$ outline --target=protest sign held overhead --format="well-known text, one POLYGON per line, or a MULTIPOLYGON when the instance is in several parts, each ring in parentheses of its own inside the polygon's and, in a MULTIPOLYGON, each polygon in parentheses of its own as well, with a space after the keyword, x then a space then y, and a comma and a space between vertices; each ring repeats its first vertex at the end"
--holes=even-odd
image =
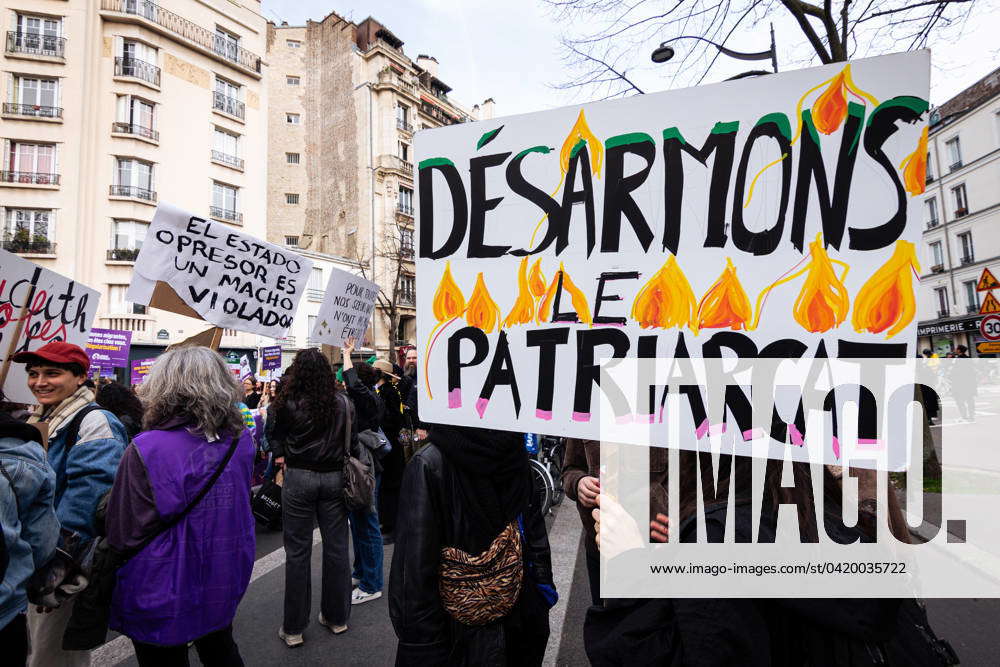
POLYGON ((171 288, 185 305, 177 312, 191 311, 215 326, 280 338, 291 324, 312 266, 312 261, 278 246, 243 233, 225 224, 204 219, 167 204, 160 203, 135 264, 135 273, 126 298, 135 303, 150 305, 158 280, 171 288))
MULTIPOLYGON (((913 356, 915 341, 915 289, 919 272, 916 249, 926 169, 929 52, 921 51, 425 131, 416 136, 418 215, 418 346, 422 355, 420 418, 428 421, 599 439, 598 414, 610 400, 600 380, 601 359, 913 356)), ((613 412, 621 422, 661 419, 660 402, 634 391, 624 409, 613 412)), ((714 423, 692 403, 686 418, 701 433, 714 423)))
POLYGON ((146 376, 147 376, 156 360, 155 358, 148 358, 150 359, 134 360, 131 363, 131 371, 130 376, 132 385, 137 385, 142 384, 146 376))
POLYGON ((27 377, 24 365, 9 363, 9 357, 17 352, 33 350, 53 341, 64 341, 84 348, 99 305, 100 296, 97 291, 9 252, 0 250, 0 366, 3 391, 9 401, 34 403, 35 399, 26 384, 27 377))
POLYGON ((269 346, 261 348, 261 369, 264 371, 269 371, 281 368, 282 351, 281 346, 269 346))
POLYGON ((90 331, 85 350, 91 361, 92 366, 96 365, 101 367, 103 375, 110 376, 114 374, 112 368, 127 368, 132 332, 108 329, 94 328, 90 331))
POLYGON ((369 324, 379 286, 370 281, 343 270, 332 268, 321 307, 311 337, 318 342, 334 346, 342 346, 347 339, 353 337, 361 341, 369 324))

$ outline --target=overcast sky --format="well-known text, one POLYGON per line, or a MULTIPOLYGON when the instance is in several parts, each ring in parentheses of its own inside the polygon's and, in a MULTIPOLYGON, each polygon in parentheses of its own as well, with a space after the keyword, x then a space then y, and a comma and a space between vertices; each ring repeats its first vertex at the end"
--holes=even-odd
MULTIPOLYGON (((371 14, 404 42, 404 50, 411 59, 424 52, 440 60, 439 77, 453 88, 452 96, 468 108, 491 96, 496 102, 498 116, 542 110, 589 99, 586 94, 579 98, 551 87, 567 77, 558 42, 560 27, 538 0, 262 0, 264 17, 300 26, 308 19, 319 20, 332 11, 358 23, 371 14)), ((932 102, 939 105, 998 66, 997 15, 980 12, 977 19, 963 26, 961 38, 944 43, 932 43, 932 102)), ((804 41, 793 22, 776 21, 775 25, 781 69, 796 69, 803 66, 804 41)), ((635 74, 647 93, 671 88, 671 64, 656 65, 650 64, 635 74)), ((733 38, 726 45, 751 52, 768 48, 767 27, 759 26, 733 38)), ((747 69, 747 63, 720 60, 705 82, 719 81, 734 73, 747 69)), ((658 44, 636 44, 637 53, 648 54, 658 44)), ((981 3, 993 5, 992 0, 977 0, 981 3)))

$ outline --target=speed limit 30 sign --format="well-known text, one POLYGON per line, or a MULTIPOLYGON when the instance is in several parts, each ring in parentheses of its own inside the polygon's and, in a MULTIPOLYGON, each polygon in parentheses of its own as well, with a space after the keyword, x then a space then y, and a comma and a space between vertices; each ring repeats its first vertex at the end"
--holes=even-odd
POLYGON ((983 337, 984 338, 990 341, 996 341, 1000 340, 1000 314, 991 314, 984 317, 980 324, 980 332, 983 337))

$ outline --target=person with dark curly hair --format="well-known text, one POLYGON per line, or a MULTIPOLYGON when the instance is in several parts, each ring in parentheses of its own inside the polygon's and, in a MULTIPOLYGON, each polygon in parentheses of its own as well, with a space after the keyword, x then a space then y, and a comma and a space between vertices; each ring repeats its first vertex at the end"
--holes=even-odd
POLYGON ((335 634, 346 632, 352 593, 348 547, 348 514, 343 495, 343 468, 347 445, 353 455, 360 455, 357 419, 352 401, 336 388, 334 373, 328 361, 317 349, 301 350, 283 377, 281 391, 270 405, 266 422, 266 434, 276 462, 285 467, 282 501, 283 538, 286 555, 283 623, 277 634, 290 648, 303 645, 303 631, 308 627, 311 604, 311 559, 313 526, 318 523, 322 538, 322 585, 319 623, 335 634))
POLYGON ((141 401, 130 389, 116 382, 109 382, 100 386, 96 395, 95 402, 101 407, 115 415, 125 428, 130 441, 142 430, 143 408, 141 401))

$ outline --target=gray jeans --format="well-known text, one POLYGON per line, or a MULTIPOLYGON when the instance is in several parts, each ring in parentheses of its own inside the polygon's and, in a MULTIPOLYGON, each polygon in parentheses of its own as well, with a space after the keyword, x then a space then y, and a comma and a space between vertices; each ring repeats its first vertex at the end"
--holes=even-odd
POLYGON ((320 608, 326 622, 337 625, 346 624, 351 610, 350 600, 352 589, 350 576, 348 515, 343 496, 343 476, 341 472, 318 472, 297 468, 288 468, 285 473, 282 494, 283 537, 286 555, 283 627, 288 634, 301 634, 308 624, 311 607, 311 557, 313 538, 313 527, 317 522, 322 538, 322 586, 320 608))

